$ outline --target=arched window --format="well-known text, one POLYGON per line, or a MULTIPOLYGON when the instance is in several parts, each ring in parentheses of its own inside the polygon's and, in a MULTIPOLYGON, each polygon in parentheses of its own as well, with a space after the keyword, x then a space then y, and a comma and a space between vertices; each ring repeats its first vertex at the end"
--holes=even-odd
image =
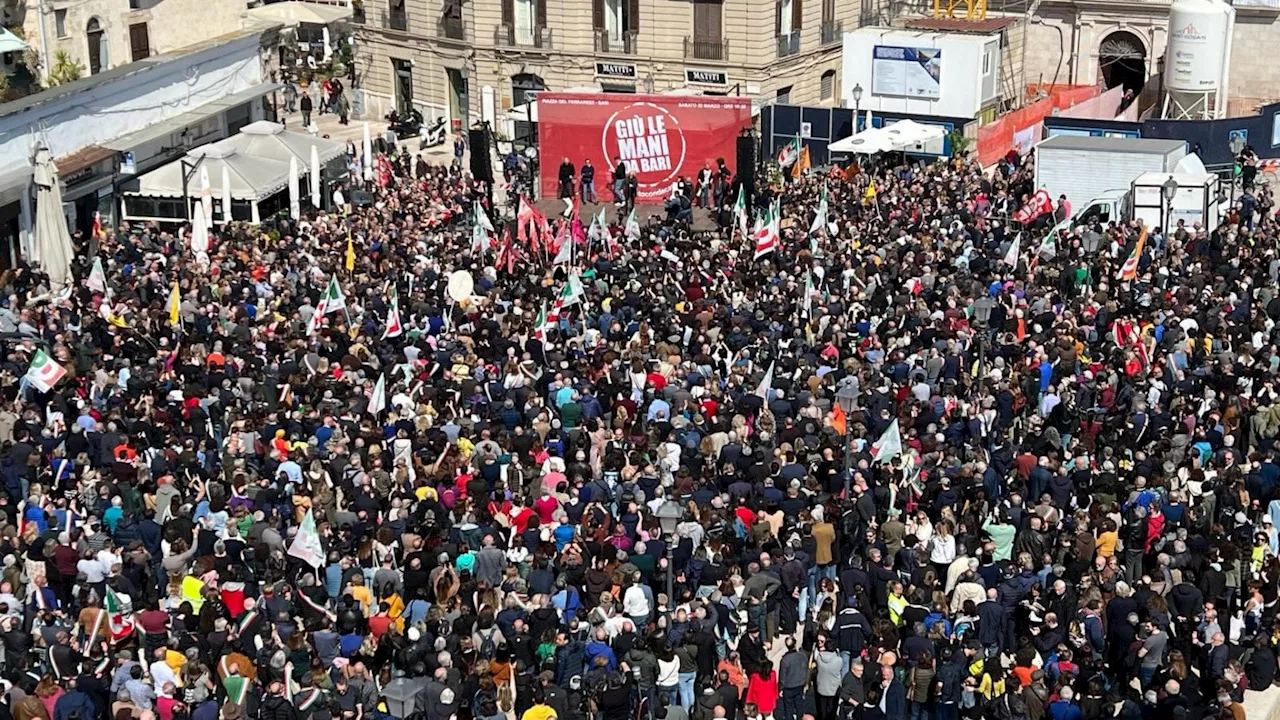
POLYGON ((832 99, 835 94, 835 78, 836 74, 834 70, 828 70, 821 75, 820 82, 820 96, 821 100, 826 101, 832 99))
POLYGON ((109 59, 108 40, 101 21, 96 16, 89 20, 86 30, 90 74, 97 74, 102 70, 109 67, 109 59))

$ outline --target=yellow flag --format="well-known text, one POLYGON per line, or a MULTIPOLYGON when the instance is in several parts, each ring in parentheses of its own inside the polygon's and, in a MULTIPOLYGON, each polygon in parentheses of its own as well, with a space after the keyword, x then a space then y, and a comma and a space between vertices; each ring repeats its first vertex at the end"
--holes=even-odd
POLYGON ((108 322, 115 327, 124 328, 128 328, 129 326, 126 319, 121 315, 108 311, 107 318, 108 322))
POLYGON ((872 179, 864 192, 864 200, 874 200, 877 196, 878 191, 877 190, 874 179, 872 179))
POLYGON ((346 254, 346 270, 350 272, 354 271, 356 259, 353 243, 353 238, 349 232, 346 254))
POLYGON ((180 321, 180 297, 179 286, 176 281, 173 285, 170 299, 168 304, 169 314, 169 321, 171 326, 177 326, 180 321))

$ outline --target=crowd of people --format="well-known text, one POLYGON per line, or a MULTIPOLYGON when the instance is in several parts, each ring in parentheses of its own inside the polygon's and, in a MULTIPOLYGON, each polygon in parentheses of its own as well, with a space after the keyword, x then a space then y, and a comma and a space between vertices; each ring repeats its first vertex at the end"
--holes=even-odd
POLYGON ((753 205, 781 208, 780 243, 761 257, 732 210, 736 192, 715 191, 720 232, 650 214, 634 229, 615 208, 605 237, 550 218, 546 235, 491 206, 492 232, 474 230, 485 195, 457 168, 429 167, 399 155, 369 188, 372 203, 217 231, 207 254, 193 255, 185 234, 122 226, 80 239, 76 286, 51 289, 39 268, 21 266, 0 276, 0 476, 0 634, 4 720, 351 720, 411 716, 428 720, 951 720, 1244 719, 1243 694, 1276 681, 1280 409, 1276 223, 1269 190, 1259 189, 1219 227, 1017 226, 1009 217, 1033 191, 1031 159, 1009 158, 988 174, 967 161, 888 157, 859 168, 810 172, 758 190, 753 205), (67 371, 45 392, 27 370, 41 350, 67 371), (567 263, 541 242, 579 243, 567 263), (1132 279, 1117 278, 1132 255, 1132 279))

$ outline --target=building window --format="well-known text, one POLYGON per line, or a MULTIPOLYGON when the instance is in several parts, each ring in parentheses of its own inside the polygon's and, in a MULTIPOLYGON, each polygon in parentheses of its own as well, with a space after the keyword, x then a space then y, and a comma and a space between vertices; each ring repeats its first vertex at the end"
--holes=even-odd
POLYGON ((828 70, 821 75, 820 82, 820 96, 822 100, 831 100, 834 96, 835 70, 828 70))
POLYGON ((522 45, 534 45, 537 22, 536 4, 534 0, 514 0, 514 23, 515 43, 522 45))
POLYGON ((787 105, 791 104, 791 96, 792 86, 787 86, 776 90, 776 104, 787 105))
POLYGON ((685 53, 686 57, 715 60, 727 60, 726 42, 723 35, 722 24, 722 5, 720 0, 695 0, 693 21, 694 33, 692 41, 685 53))
POLYGON ((86 36, 88 47, 89 64, 90 74, 97 74, 102 70, 110 67, 108 44, 107 36, 99 19, 95 17, 90 19, 86 31, 86 36))
POLYGON ((131 60, 135 62, 146 58, 150 56, 149 40, 149 31, 147 23, 138 23, 130 25, 130 38, 131 60))
POLYGON ((57 37, 62 38, 67 37, 66 23, 67 15, 67 9, 58 9, 54 11, 55 21, 55 30, 57 37))
POLYGON ((984 52, 982 58, 982 75, 986 75, 990 73, 991 53, 987 52, 984 52))

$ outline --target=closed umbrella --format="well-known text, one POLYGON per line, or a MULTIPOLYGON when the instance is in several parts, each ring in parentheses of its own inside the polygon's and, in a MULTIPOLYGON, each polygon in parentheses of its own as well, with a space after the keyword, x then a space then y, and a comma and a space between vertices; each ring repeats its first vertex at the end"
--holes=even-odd
POLYGON ((363 177, 366 182, 372 181, 373 177, 373 155, 369 124, 367 121, 363 123, 363 138, 362 145, 363 163, 363 177))
POLYGON ((213 198, 210 177, 207 165, 201 164, 200 171, 200 200, 203 207, 205 217, 207 221, 211 222, 213 215, 213 198))
POLYGON ((289 195, 289 210, 291 218, 295 220, 300 219, 300 183, 298 162, 296 156, 290 157, 290 167, 288 191, 289 195))
POLYGON ((323 26, 322 29, 323 55, 323 62, 329 62, 332 56, 333 52, 331 45, 331 36, 328 26, 323 26))
POLYGON ((62 201, 57 172, 48 148, 42 146, 37 149, 34 164, 34 178, 37 188, 37 210, 33 254, 50 278, 53 289, 64 287, 70 279, 69 267, 73 252, 70 235, 62 206, 62 201))
POLYGON ((318 209, 321 207, 321 170, 318 150, 316 146, 312 145, 310 151, 310 162, 311 166, 310 179, 310 189, 312 206, 318 209))
POLYGON ((205 214, 204 202, 193 204, 191 251, 197 254, 207 253, 209 248, 209 217, 205 214))
POLYGON ((222 168, 221 185, 223 224, 229 224, 232 220, 232 204, 230 175, 227 166, 224 164, 222 168))

